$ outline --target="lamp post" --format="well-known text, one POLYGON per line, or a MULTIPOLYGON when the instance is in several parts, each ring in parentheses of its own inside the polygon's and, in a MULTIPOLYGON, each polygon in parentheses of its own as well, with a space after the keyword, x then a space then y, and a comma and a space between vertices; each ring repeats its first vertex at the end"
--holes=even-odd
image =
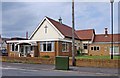
POLYGON ((72 65, 75 66, 75 51, 74 53, 75 50, 74 48, 75 44, 74 46, 75 42, 74 37, 74 31, 75 33, 74 28, 74 0, 72 0, 72 65))
POLYGON ((114 0, 110 0, 111 6, 111 35, 112 33, 111 38, 112 38, 111 41, 111 59, 113 59, 113 50, 114 52, 113 47, 113 6, 114 0))

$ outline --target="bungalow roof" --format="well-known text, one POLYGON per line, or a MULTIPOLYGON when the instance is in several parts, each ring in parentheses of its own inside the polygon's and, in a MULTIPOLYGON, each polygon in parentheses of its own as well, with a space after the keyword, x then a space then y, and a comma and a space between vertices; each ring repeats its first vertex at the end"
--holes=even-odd
POLYGON ((87 29, 85 30, 77 30, 76 32, 78 36, 81 40, 92 40, 93 36, 95 33, 94 29, 87 29))
MULTIPOLYGON (((99 34, 95 36, 94 42, 111 42, 112 40, 112 34, 106 34, 108 35, 103 34, 99 34)), ((120 34, 113 34, 113 42, 120 42, 120 34)))

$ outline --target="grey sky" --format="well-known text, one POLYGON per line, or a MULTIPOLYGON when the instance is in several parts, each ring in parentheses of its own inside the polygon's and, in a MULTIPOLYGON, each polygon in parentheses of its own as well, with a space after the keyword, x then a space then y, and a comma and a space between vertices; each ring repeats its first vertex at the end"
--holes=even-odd
MULTIPOLYGON (((70 26, 71 26, 72 17, 71 10, 72 12, 71 6, 71 2, 2 2, 2 10, 1 9, 0 11, 2 11, 2 35, 4 37, 25 37, 26 30, 27 31, 28 31, 30 35, 41 21, 44 17, 45 16, 47 16, 56 20, 61 16, 63 20, 63 24, 64 23, 70 26)), ((109 32, 111 31, 110 28, 110 3, 108 2, 76 2, 75 5, 75 26, 76 30, 81 29, 95 29, 97 34, 101 33, 100 34, 104 33, 104 29, 106 26, 109 30, 109 32)), ((118 33, 118 4, 117 1, 114 5, 114 33, 118 33)))

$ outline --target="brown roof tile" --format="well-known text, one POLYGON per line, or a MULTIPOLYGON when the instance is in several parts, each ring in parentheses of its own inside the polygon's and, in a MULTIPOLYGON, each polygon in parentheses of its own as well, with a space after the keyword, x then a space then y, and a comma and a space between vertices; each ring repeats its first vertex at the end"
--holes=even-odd
MULTIPOLYGON (((110 34, 109 33, 106 37, 105 34, 99 34, 95 36, 94 42, 111 42, 112 38, 112 35, 110 34)), ((113 37, 113 41, 116 42, 120 42, 120 34, 114 34, 113 37)))
MULTIPOLYGON (((71 27, 64 24, 59 23, 59 22, 47 17, 46 18, 59 30, 65 37, 72 38, 72 28, 71 27)), ((79 39, 79 38, 75 32, 75 38, 78 39, 79 39)))
POLYGON ((95 34, 94 29, 88 29, 86 30, 77 30, 76 32, 78 36, 81 40, 92 40, 93 35, 95 34))

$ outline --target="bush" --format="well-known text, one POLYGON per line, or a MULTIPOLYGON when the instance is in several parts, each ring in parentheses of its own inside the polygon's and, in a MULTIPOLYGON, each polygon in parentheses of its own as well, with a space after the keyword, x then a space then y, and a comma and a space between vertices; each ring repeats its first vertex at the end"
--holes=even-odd
POLYGON ((50 58, 50 56, 48 55, 46 55, 41 57, 45 58, 50 58))

